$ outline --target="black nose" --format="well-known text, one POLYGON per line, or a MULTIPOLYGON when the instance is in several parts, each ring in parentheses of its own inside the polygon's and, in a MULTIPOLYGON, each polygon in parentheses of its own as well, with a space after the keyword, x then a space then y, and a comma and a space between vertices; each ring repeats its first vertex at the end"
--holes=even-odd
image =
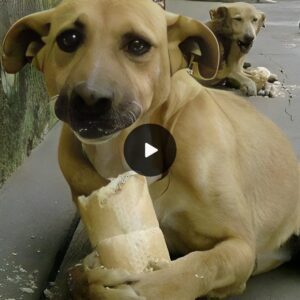
POLYGON ((246 34, 244 37, 244 43, 245 43, 249 44, 253 42, 254 38, 254 36, 252 35, 246 34))
POLYGON ((82 85, 80 85, 72 91, 69 104, 70 108, 71 118, 73 114, 73 116, 80 117, 81 120, 92 121, 96 119, 100 118, 106 115, 111 111, 112 107, 112 95, 108 92, 102 92, 94 90, 82 85))
POLYGON ((75 112, 76 114, 80 114, 87 119, 94 117, 100 117, 106 114, 111 110, 112 104, 112 100, 109 98, 104 97, 100 98, 96 98, 98 99, 93 103, 94 104, 88 105, 82 97, 76 93, 74 93, 71 98, 70 101, 70 105, 71 111, 75 112))

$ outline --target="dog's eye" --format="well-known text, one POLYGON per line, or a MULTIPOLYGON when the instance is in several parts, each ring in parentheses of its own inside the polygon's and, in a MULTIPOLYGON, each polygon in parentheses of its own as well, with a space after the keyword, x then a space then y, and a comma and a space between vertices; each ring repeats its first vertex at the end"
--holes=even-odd
POLYGON ((59 48, 65 52, 71 53, 76 51, 79 48, 83 41, 83 36, 81 32, 77 30, 76 30, 73 29, 62 32, 61 34, 59 34, 56 40, 59 47, 59 48))
POLYGON ((140 39, 136 38, 136 39, 131 40, 126 46, 125 48, 128 53, 135 56, 141 56, 145 54, 150 51, 151 47, 151 45, 147 42, 142 39, 140 39))
POLYGON ((242 19, 241 17, 235 17, 234 20, 239 21, 239 22, 243 20, 242 19))
POLYGON ((257 22, 258 20, 258 18, 253 18, 253 22, 257 22))

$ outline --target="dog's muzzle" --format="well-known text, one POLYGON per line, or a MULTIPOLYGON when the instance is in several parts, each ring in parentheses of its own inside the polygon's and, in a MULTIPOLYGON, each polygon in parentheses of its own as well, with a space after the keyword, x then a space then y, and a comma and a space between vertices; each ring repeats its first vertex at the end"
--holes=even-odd
POLYGON ((245 35, 243 39, 244 40, 237 40, 237 43, 242 53, 248 53, 251 48, 253 44, 254 38, 255 37, 251 35, 245 35))
POLYGON ((126 100, 122 103, 115 105, 113 97, 97 95, 94 93, 78 93, 75 88, 68 97, 67 93, 61 93, 57 99, 55 106, 55 115, 61 120, 69 124, 72 129, 78 136, 88 140, 93 140, 108 137, 113 135, 119 131, 128 127, 134 123, 141 114, 141 107, 134 101, 130 101, 126 100))

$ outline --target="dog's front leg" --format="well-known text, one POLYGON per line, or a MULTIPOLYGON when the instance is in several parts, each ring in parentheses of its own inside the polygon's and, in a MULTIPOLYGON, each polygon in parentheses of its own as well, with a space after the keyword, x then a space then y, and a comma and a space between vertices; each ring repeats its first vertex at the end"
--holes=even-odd
POLYGON ((250 244, 240 239, 233 238, 222 242, 209 251, 197 252, 193 252, 184 257, 172 262, 169 266, 161 270, 143 275, 140 279, 133 287, 140 296, 144 296, 148 300, 164 299, 167 300, 193 300, 199 297, 207 295, 215 297, 225 297, 229 295, 240 293, 244 290, 246 282, 252 273, 255 265, 255 249, 250 244))
MULTIPOLYGON (((255 250, 248 243, 240 239, 230 239, 220 243, 212 249, 207 251, 197 251, 189 254, 170 263, 161 263, 153 262, 152 268, 156 271, 137 274, 130 274, 124 270, 99 268, 87 269, 83 270, 82 276, 87 284, 87 289, 89 296, 84 298, 94 300, 99 299, 116 300, 120 299, 127 300, 158 300, 194 300, 201 296, 224 297, 242 292, 244 290, 246 282, 252 273, 255 262, 255 250)), ((74 284, 77 286, 80 282, 74 284)))
POLYGON ((232 72, 228 75, 227 79, 230 81, 237 83, 237 84, 244 95, 250 96, 254 96, 257 95, 257 88, 256 83, 241 72, 232 72))
POLYGON ((86 195, 87 196, 95 190, 98 189, 107 184, 107 181, 99 175, 83 153, 82 146, 80 142, 75 136, 71 129, 64 123, 61 135, 59 145, 59 149, 58 154, 60 167, 62 172, 68 183, 72 192, 73 199, 76 204, 77 200, 77 197, 81 195, 86 195))

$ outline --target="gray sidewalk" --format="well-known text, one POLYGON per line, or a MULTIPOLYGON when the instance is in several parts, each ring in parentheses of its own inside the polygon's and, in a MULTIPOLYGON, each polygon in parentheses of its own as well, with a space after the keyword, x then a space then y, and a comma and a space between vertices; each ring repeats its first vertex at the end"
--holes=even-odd
POLYGON ((68 188, 59 170, 57 159, 57 148, 60 126, 56 126, 47 136, 46 140, 40 145, 8 181, 0 191, 0 299, 20 300, 24 299, 39 299, 41 292, 46 286, 51 271, 65 246, 75 213, 68 188))
MULTIPOLYGON (((39 299, 53 269, 60 261, 74 228, 74 221, 75 212, 68 188, 58 168, 56 152, 60 125, 58 125, 47 136, 45 140, 16 172, 0 191, 0 299, 39 299)), ((283 85, 281 96, 273 99, 258 97, 248 98, 258 109, 266 114, 280 127, 284 130, 294 145, 300 161, 300 35, 298 27, 298 21, 300 17, 300 1, 282 1, 274 5, 266 4, 260 4, 256 6, 267 14, 267 27, 260 33, 248 60, 255 66, 265 66, 278 75, 283 85)), ((288 265, 272 272, 251 279, 244 295, 231 299, 256 300, 300 300, 300 272, 294 265, 288 265)), ((190 16, 204 21, 208 20, 208 15, 209 8, 217 4, 210 2, 205 2, 178 0, 167 0, 167 6, 168 10, 190 16)))

